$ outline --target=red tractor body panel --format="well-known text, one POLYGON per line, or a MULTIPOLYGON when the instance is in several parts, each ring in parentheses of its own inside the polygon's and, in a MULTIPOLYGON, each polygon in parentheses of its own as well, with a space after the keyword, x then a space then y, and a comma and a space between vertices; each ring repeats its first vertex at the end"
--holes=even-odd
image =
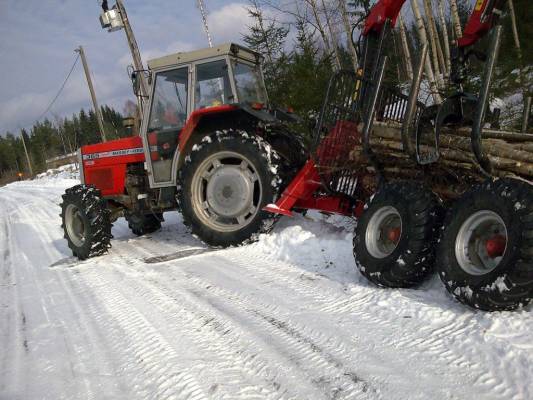
MULTIPOLYGON (((145 162, 143 143, 141 136, 134 136, 96 144, 83 146, 81 149, 83 164, 84 183, 93 185, 100 190, 103 196, 116 196, 124 194, 127 164, 141 163, 145 162)), ((223 113, 238 110, 238 106, 232 105, 222 105, 197 110, 191 113, 185 125, 180 132, 178 149, 184 149, 202 117, 207 115, 223 113)), ((156 135, 148 133, 148 140, 151 152, 152 160, 157 160, 159 156, 156 135)), ((163 148, 168 144, 164 143, 163 148)))
POLYGON ((93 185, 101 190, 103 196, 107 196, 120 195, 124 193, 124 189, 127 165, 134 163, 139 163, 145 161, 144 151, 141 137, 134 136, 97 144, 83 146, 81 149, 83 166, 84 183, 93 185))

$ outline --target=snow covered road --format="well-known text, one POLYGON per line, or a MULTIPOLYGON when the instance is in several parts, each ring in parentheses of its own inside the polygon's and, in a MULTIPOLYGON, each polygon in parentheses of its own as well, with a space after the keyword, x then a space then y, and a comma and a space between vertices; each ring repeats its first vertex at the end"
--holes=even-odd
POLYGON ((417 290, 384 290, 371 286, 355 270, 351 253, 351 232, 318 217, 283 219, 271 235, 261 237, 257 243, 233 249, 210 251, 161 263, 145 263, 145 259, 204 246, 187 233, 177 213, 170 213, 160 232, 137 239, 120 220, 113 227, 113 247, 108 255, 73 264, 60 227, 60 194, 75 181, 51 178, 17 183, 0 189, 0 399, 7 399, 451 399, 533 399, 533 319, 531 306, 517 313, 485 313, 471 311, 453 301, 435 277, 417 290))

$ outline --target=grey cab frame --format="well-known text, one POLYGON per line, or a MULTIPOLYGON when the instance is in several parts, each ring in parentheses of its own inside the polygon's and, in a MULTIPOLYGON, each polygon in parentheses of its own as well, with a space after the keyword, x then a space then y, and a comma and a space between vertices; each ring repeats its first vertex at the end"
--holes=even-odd
MULTIPOLYGON (((226 62, 229 82, 232 94, 232 99, 224 104, 233 104, 239 102, 238 93, 236 86, 233 65, 233 61, 250 65, 251 67, 259 66, 260 72, 261 85, 264 87, 264 79, 262 69, 259 62, 255 63, 248 59, 228 54, 206 58, 186 63, 176 64, 170 66, 151 69, 151 81, 149 102, 149 106, 145 108, 141 125, 141 135, 143 144, 145 159, 145 169, 148 175, 150 188, 161 188, 173 186, 177 185, 178 162, 181 150, 177 147, 172 157, 172 163, 168 165, 171 167, 170 175, 170 179, 162 181, 155 179, 150 145, 148 137, 150 119, 152 112, 156 85, 158 74, 180 69, 186 67, 188 68, 188 76, 187 107, 186 115, 188 121, 196 103, 195 95, 196 97, 197 67, 200 65, 221 60, 226 62)), ((265 96, 267 96, 265 89, 265 96)))

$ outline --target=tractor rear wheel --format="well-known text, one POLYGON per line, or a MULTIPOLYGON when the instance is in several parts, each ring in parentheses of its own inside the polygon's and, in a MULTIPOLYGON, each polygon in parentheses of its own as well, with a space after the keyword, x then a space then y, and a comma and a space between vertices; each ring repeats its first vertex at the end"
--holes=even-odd
POLYGON ((191 227, 193 233, 209 245, 223 247, 240 244, 252 238, 259 233, 269 231, 277 217, 263 210, 263 206, 276 201, 280 187, 281 159, 274 149, 261 138, 243 131, 229 130, 204 137, 199 143, 194 145, 179 172, 180 189, 179 194, 179 202, 185 223, 191 227))
POLYGON ((105 200, 101 198, 100 191, 93 186, 77 185, 66 190, 62 197, 63 201, 61 208, 62 227, 69 246, 75 256, 81 260, 106 253, 110 246, 111 232, 112 224, 110 220, 110 211, 107 209, 105 200))
POLYGON ((376 285, 386 287, 412 287, 422 282, 429 275, 434 257, 434 247, 440 206, 435 195, 430 191, 413 182, 402 181, 388 184, 379 190, 367 206, 366 210, 358 221, 353 242, 353 249, 357 267, 361 274, 376 285))
POLYGON ((134 213, 130 212, 125 212, 124 216, 127 222, 130 229, 135 235, 140 236, 151 233, 155 232, 161 228, 161 222, 163 221, 163 217, 161 213, 155 214, 151 213, 147 214, 134 213))
POLYGON ((511 310, 528 303, 533 297, 533 187, 527 183, 512 179, 501 179, 494 181, 489 181, 473 188, 463 196, 449 212, 446 218, 442 238, 438 247, 436 266, 440 277, 448 291, 459 301, 474 308, 488 311, 511 310))

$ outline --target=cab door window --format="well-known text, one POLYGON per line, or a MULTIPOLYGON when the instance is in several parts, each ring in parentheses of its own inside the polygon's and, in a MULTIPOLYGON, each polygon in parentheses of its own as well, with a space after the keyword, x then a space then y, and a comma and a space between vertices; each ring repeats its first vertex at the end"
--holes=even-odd
POLYGON ((172 161, 177 148, 179 134, 186 122, 187 116, 188 74, 188 67, 184 67, 178 69, 157 73, 155 79, 152 103, 148 125, 147 134, 148 142, 150 146, 150 160, 152 164, 154 182, 166 182, 171 180, 171 173, 172 161))
POLYGON ((199 109, 216 106, 235 102, 231 87, 228 72, 228 67, 225 60, 220 60, 196 65, 195 107, 195 109, 199 109))

